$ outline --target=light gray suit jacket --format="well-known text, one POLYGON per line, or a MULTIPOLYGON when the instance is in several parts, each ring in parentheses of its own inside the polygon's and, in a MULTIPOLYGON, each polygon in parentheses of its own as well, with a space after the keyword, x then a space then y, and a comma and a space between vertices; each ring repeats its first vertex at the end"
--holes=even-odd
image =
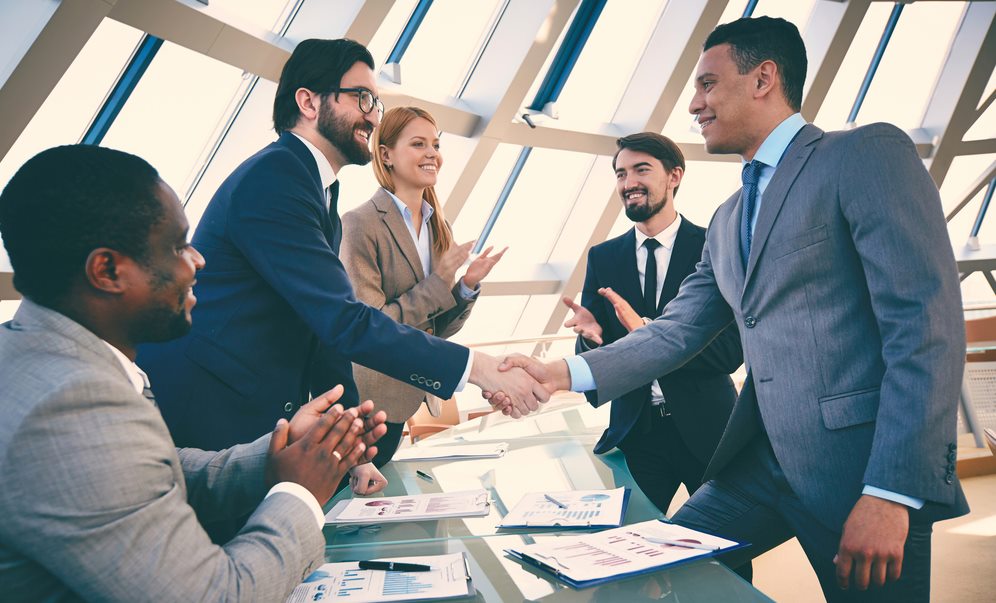
MULTIPOLYGON (((457 284, 447 282, 435 273, 425 276, 417 249, 402 215, 388 192, 380 187, 369 201, 342 216, 343 238, 340 257, 351 279, 357 299, 383 312, 398 322, 419 328, 431 335, 446 338, 458 332, 470 314, 474 301, 464 299, 457 284)), ((354 363, 354 377, 361 400, 374 399, 378 409, 387 412, 389 421, 399 423, 408 419, 425 399, 431 415, 440 415, 440 401, 407 383, 396 380, 354 363)), ((432 266, 439 261, 439 253, 431 249, 432 266)))
POLYGON ((65 316, 24 299, 13 320, 0 326, 0 535, 0 597, 5 601, 283 601, 294 587, 322 561, 324 540, 307 505, 290 494, 277 493, 261 502, 266 491, 262 474, 270 436, 220 452, 175 448, 158 410, 134 389, 118 359, 99 337, 65 316), (222 548, 211 543, 200 522, 253 511, 245 528, 222 548))
POLYGON ((807 509, 830 528, 839 530, 866 484, 929 501, 912 519, 930 521, 963 513, 968 510, 955 473, 956 409, 965 353, 965 335, 958 277, 938 193, 907 135, 891 125, 877 124, 849 131, 826 133, 808 124, 791 143, 764 193, 758 215, 750 258, 745 271, 739 250, 740 192, 726 201, 714 214, 701 261, 661 318, 612 345, 583 354, 594 374, 599 399, 610 399, 687 361, 733 320, 738 326, 750 375, 707 472, 707 480, 729 463, 764 428, 788 481, 807 509))

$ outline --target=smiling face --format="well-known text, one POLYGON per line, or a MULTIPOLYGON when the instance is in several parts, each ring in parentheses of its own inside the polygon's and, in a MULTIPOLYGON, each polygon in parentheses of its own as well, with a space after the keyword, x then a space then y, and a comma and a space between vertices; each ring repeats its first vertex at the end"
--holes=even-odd
POLYGON ((695 115, 705 141, 706 150, 710 153, 719 154, 735 153, 751 158, 761 142, 755 134, 753 126, 757 120, 753 114, 754 83, 758 80, 753 70, 745 74, 740 74, 732 56, 730 44, 720 44, 705 51, 701 56, 695 79, 695 93, 689 107, 689 112, 695 115))
POLYGON ((197 271, 204 267, 204 258, 187 241, 189 227, 178 198, 169 186, 160 181, 156 189, 156 197, 164 208, 164 217, 149 230, 149 250, 146 258, 140 265, 145 277, 133 293, 131 302, 135 307, 133 342, 165 341, 185 335, 191 327, 191 312, 196 302, 192 289, 197 271))
POLYGON ((410 121, 401 131, 393 148, 381 145, 379 151, 385 165, 391 165, 391 172, 396 188, 424 189, 436 185, 438 172, 442 164, 438 132, 433 124, 424 118, 418 117, 410 121))
MULTIPOLYGON (((341 92, 337 94, 329 94, 324 100, 320 108, 317 123, 318 132, 335 147, 345 160, 344 164, 366 165, 371 159, 369 144, 370 135, 379 123, 380 115, 376 109, 365 114, 359 109, 358 92, 341 92)), ((340 88, 364 88, 377 97, 376 81, 372 70, 364 62, 357 62, 344 74, 340 82, 340 88)))
POLYGON ((679 168, 668 171, 661 162, 650 154, 626 148, 619 151, 615 159, 617 191, 624 205, 627 218, 634 222, 645 222, 659 213, 672 201, 674 188, 680 180, 679 168))

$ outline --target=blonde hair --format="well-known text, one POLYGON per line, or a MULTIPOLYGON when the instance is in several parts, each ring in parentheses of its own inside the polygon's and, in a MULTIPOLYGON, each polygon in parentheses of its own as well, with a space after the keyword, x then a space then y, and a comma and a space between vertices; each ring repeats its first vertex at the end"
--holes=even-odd
MULTIPOLYGON (((379 126, 374 130, 372 142, 373 168, 378 183, 388 191, 395 193, 396 189, 391 171, 386 167, 379 151, 381 145, 392 149, 397 143, 399 136, 405 127, 415 119, 422 118, 430 123, 438 130, 435 120, 427 111, 417 107, 406 106, 390 108, 384 115, 379 126)), ((433 210, 430 220, 430 229, 433 239, 433 246, 437 252, 442 253, 448 250, 453 244, 453 236, 450 228, 447 224, 433 186, 423 190, 423 198, 433 210)))

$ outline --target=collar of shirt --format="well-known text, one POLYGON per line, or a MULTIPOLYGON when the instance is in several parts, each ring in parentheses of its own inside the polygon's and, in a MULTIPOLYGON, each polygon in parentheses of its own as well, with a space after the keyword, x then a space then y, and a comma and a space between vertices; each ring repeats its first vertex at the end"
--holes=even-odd
POLYGON ((108 347, 119 361, 124 369, 129 379, 138 394, 142 394, 147 377, 135 363, 130 360, 118 349, 109 343, 102 340, 108 347))
MULTIPOLYGON (((796 135, 807 123, 800 113, 795 113, 784 120, 771 132, 759 148, 754 158, 765 164, 758 179, 758 193, 762 195, 788 147, 796 135)), ((742 165, 747 164, 742 159, 742 165)))
POLYGON ((322 189, 326 190, 337 178, 336 174, 327 158, 317 147, 300 135, 294 132, 290 132, 295 136, 303 143, 313 156, 316 162, 319 172, 322 189))
MULTIPOLYGON (((403 202, 393 193, 384 189, 391 197, 399 211, 405 219, 405 221, 414 235, 414 226, 412 220, 412 214, 407 205, 403 202)), ((425 199, 423 199, 421 209, 423 226, 428 223, 433 213, 433 209, 425 199)))
MULTIPOLYGON (((673 222, 661 232, 654 237, 662 246, 668 250, 673 248, 678 230, 682 219, 679 213, 673 222)), ((641 232, 639 228, 634 228, 636 240, 636 249, 640 250, 646 239, 651 238, 641 232)))

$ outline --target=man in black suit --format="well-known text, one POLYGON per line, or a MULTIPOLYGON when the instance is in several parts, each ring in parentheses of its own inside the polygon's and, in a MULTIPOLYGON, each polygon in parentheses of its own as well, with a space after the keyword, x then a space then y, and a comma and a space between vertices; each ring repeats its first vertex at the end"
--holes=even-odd
MULTIPOLYGON (((567 296, 562 300, 575 314, 564 324, 578 332, 577 353, 616 341, 660 315, 665 305, 674 298, 683 279, 695 270, 705 239, 705 230, 679 216, 673 202, 685 168, 682 152, 672 141, 658 133, 646 132, 619 138, 613 164, 617 180, 617 188, 628 218, 637 224, 625 234, 590 248, 580 306, 567 296)), ((728 375, 742 364, 742 351, 737 329, 728 327, 702 353, 680 369, 639 387, 613 401, 609 425, 594 449, 599 455, 617 446, 625 454, 627 465, 639 487, 660 510, 665 513, 680 483, 692 494, 701 483, 703 474, 723 432, 737 394, 728 375)))

